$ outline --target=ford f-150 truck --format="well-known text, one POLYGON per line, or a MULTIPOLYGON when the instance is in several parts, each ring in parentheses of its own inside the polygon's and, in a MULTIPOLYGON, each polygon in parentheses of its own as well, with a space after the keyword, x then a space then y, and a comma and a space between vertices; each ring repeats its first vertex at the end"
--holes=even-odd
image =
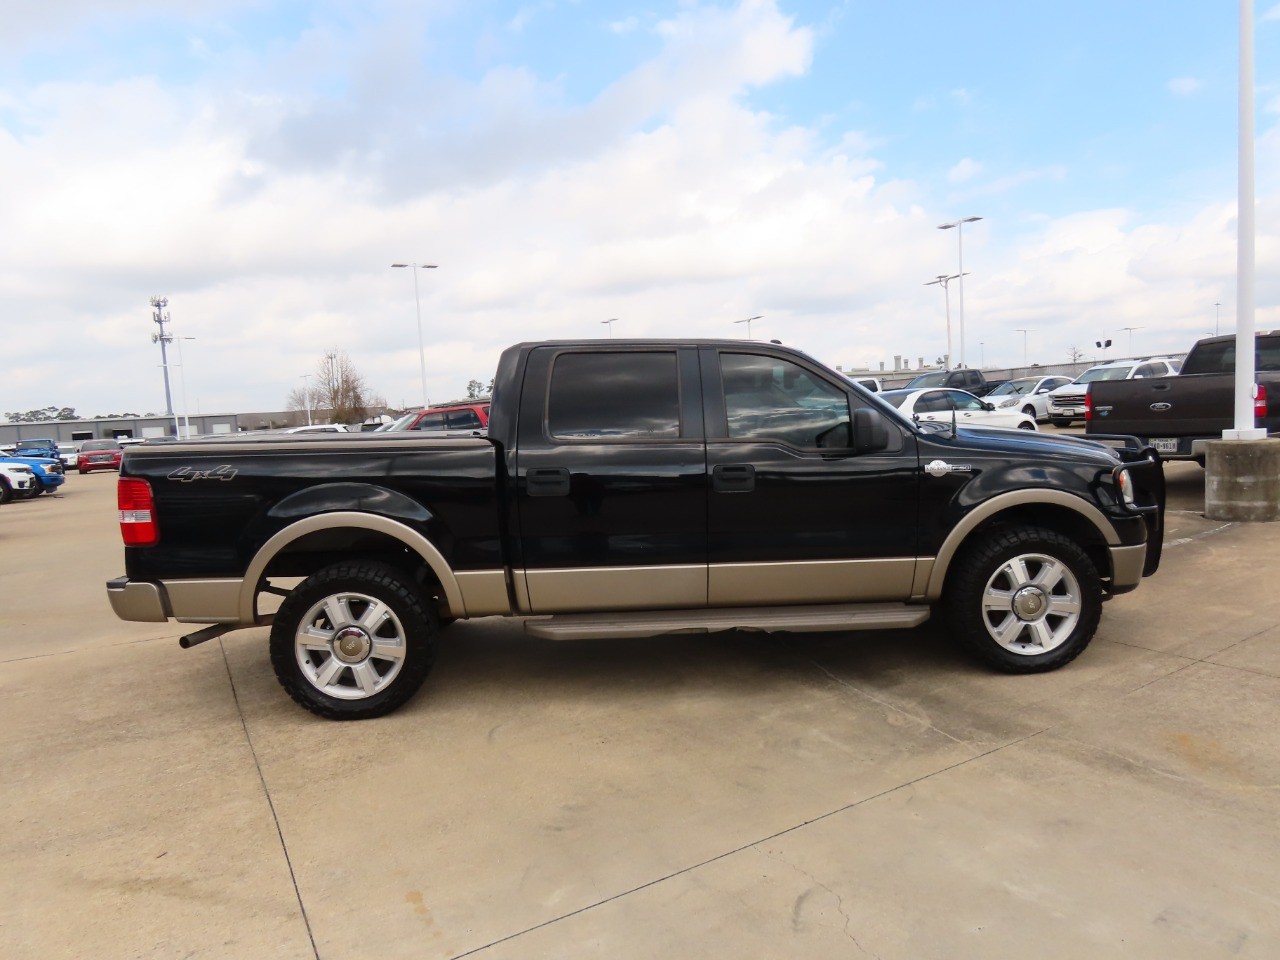
POLYGON ((406 701, 428 675, 440 627, 462 617, 519 616, 530 634, 546 638, 611 638, 728 630, 805 631, 912 628, 941 607, 955 636, 985 662, 1012 673, 1051 670, 1075 659, 1095 634, 1104 598, 1133 589, 1159 565, 1165 491, 1158 458, 1134 444, 1117 450, 1096 442, 1016 431, 918 423, 799 351, 775 344, 679 340, 524 343, 501 354, 486 437, 434 438, 412 432, 220 438, 127 449, 118 486, 126 575, 106 584, 113 609, 122 619, 211 625, 182 638, 187 647, 237 628, 270 624, 269 653, 280 684, 299 704, 326 718, 345 719, 383 715, 406 701), (265 613, 264 594, 283 594, 278 610, 265 613))
MULTIPOLYGON (((1085 406, 1086 434, 1098 433, 1135 435, 1158 451, 1163 459, 1197 460, 1203 467, 1206 441, 1221 438, 1224 430, 1234 426, 1236 337, 1231 335, 1201 339, 1192 347, 1177 375, 1158 379, 1090 383, 1085 406)), ((1272 436, 1280 431, 1280 331, 1256 334, 1255 377, 1258 389, 1254 404, 1255 426, 1265 427, 1272 436)))

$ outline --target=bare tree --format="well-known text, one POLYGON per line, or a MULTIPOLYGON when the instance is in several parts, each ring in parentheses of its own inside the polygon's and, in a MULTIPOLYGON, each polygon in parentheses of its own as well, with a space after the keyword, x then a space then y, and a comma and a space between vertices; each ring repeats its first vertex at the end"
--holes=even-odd
POLYGON ((317 365, 316 371, 307 386, 295 387, 288 394, 285 408, 291 411, 310 409, 313 422, 358 423, 365 419, 371 398, 363 377, 357 370, 346 352, 335 347, 326 352, 317 365))
POLYGON ((1084 357, 1084 352, 1074 345, 1069 347, 1068 352, 1069 358, 1072 363, 1080 362, 1084 357))

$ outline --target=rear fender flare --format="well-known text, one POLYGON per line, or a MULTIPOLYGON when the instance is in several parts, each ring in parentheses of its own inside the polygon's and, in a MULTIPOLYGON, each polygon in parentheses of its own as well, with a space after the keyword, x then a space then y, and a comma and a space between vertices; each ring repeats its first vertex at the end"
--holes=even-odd
POLYGON ((319 530, 349 528, 366 529, 389 535, 403 543, 426 563, 442 586, 452 617, 465 618, 467 614, 462 592, 448 563, 435 545, 417 532, 400 522, 374 514, 338 511, 315 515, 298 521, 279 531, 260 548, 247 569, 239 594, 238 613, 241 623, 252 624, 256 621, 255 604, 258 584, 271 560, 292 542, 319 530))

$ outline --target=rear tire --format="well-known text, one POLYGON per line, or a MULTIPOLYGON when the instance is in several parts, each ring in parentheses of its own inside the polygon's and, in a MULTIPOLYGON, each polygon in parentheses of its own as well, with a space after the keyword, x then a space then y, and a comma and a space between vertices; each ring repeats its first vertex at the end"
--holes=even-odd
POLYGON ((1023 413, 1028 416, 1034 421, 1039 419, 1033 405, 1027 405, 1022 410, 1023 413))
POLYGON ((1101 614, 1102 592, 1101 578, 1091 559, 1077 543, 1054 531, 1035 527, 998 527, 966 547, 954 558, 943 598, 944 610, 956 640, 978 659, 999 670, 1011 673, 1033 673, 1056 669, 1072 661, 1088 646, 1096 631, 1101 614))
POLYGON ((11 502, 14 498, 14 494, 6 479, 0 477, 0 505, 7 504, 11 502))
POLYGON ((400 707, 421 687, 433 664, 439 626, 436 614, 410 575, 387 563, 348 560, 323 569, 305 580, 286 597, 277 611, 270 635, 270 656, 278 681, 295 702, 319 716, 336 720, 365 719, 385 715, 400 707))
POLYGON ((1017 428, 1023 430, 1029 430, 1034 431, 1036 428, 1034 420, 1028 422, 1026 421, 1019 423, 1017 428))

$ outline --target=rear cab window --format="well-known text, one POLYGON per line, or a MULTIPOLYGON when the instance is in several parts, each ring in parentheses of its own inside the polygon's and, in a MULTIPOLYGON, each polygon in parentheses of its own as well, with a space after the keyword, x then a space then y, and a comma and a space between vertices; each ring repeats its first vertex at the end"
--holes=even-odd
POLYGON ((556 358, 551 373, 547 405, 547 433, 556 441, 644 440, 675 440, 681 437, 680 393, 677 359, 675 351, 563 353, 556 358))

